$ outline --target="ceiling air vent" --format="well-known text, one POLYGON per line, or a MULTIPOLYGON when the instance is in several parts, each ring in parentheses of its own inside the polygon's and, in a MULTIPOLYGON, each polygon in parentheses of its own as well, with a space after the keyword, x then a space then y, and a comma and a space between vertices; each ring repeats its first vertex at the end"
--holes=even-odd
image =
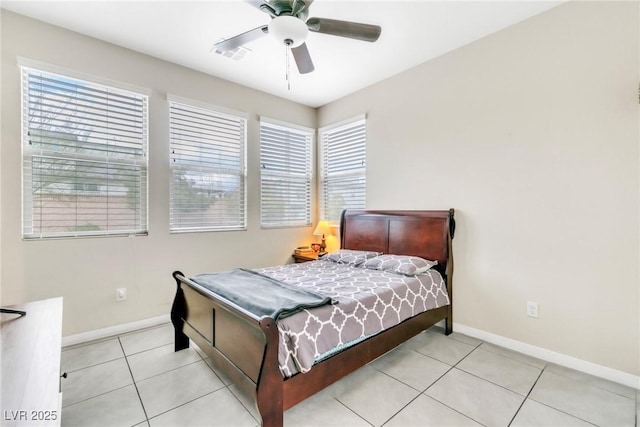
MULTIPOLYGON (((239 46, 233 49, 223 51, 219 50, 214 46, 212 49, 213 52, 222 56, 230 58, 237 61, 241 59, 251 52, 251 50, 243 46, 239 46)), ((216 44, 221 42, 226 39, 220 39, 216 44)))

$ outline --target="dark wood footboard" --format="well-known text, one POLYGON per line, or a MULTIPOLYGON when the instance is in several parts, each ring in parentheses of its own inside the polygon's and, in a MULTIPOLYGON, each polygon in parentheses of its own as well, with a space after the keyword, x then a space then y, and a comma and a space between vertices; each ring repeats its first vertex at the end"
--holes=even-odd
MULTIPOLYGON (((283 425, 284 411, 444 319, 446 335, 452 332, 453 313, 451 305, 422 313, 340 352, 316 364, 306 373, 284 378, 280 372, 278 359, 279 335, 275 320, 269 317, 260 318, 197 284, 178 271, 172 273, 177 285, 171 316, 175 331, 175 351, 188 348, 190 338, 204 351, 218 368, 234 382, 241 391, 254 399, 265 427, 278 427, 283 425)), ((341 219, 342 248, 366 250, 417 256, 438 261, 438 268, 445 277, 449 298, 453 297, 453 261, 451 242, 455 228, 452 209, 448 211, 346 211, 341 219)))
MULTIPOLYGON (((274 320, 268 317, 259 318, 228 301, 214 294, 187 278, 181 272, 177 271, 172 273, 177 285, 176 296, 173 303, 171 316, 175 331, 175 352, 187 348, 191 339, 206 353, 216 366, 226 375, 246 394, 254 399, 263 418, 273 419, 274 416, 282 417, 282 376, 278 367, 278 338, 277 327, 274 320)), ((283 422, 274 420, 275 426, 283 422)))

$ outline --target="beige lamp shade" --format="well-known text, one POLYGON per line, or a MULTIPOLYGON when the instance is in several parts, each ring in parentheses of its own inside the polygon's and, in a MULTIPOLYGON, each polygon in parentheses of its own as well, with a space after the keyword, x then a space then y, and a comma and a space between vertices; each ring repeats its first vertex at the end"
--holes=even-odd
POLYGON ((322 220, 317 225, 313 234, 316 235, 328 235, 332 234, 328 221, 324 220, 322 220))

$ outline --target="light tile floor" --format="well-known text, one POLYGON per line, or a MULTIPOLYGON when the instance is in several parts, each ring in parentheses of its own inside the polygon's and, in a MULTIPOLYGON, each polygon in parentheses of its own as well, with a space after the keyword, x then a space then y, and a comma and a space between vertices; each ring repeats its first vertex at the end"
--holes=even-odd
MULTIPOLYGON (((429 426, 638 426, 640 394, 637 390, 555 365, 456 333, 446 337, 438 328, 420 334, 408 342, 287 411, 284 418, 285 426, 386 426, 390 427, 429 426)), ((196 347, 173 353, 173 329, 170 324, 100 341, 62 349, 62 369, 69 377, 62 380, 63 401, 62 426, 260 426, 259 417, 252 405, 224 376, 217 373, 203 353, 196 347)))

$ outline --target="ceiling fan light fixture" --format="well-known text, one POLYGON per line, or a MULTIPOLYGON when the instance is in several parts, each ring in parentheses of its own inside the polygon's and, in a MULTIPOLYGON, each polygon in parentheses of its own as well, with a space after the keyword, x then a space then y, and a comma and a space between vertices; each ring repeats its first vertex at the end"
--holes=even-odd
POLYGON ((273 19, 272 19, 268 26, 268 31, 270 35, 276 39, 278 43, 283 44, 291 48, 297 47, 304 43, 309 31, 306 24, 301 19, 291 16, 279 16, 273 19))

